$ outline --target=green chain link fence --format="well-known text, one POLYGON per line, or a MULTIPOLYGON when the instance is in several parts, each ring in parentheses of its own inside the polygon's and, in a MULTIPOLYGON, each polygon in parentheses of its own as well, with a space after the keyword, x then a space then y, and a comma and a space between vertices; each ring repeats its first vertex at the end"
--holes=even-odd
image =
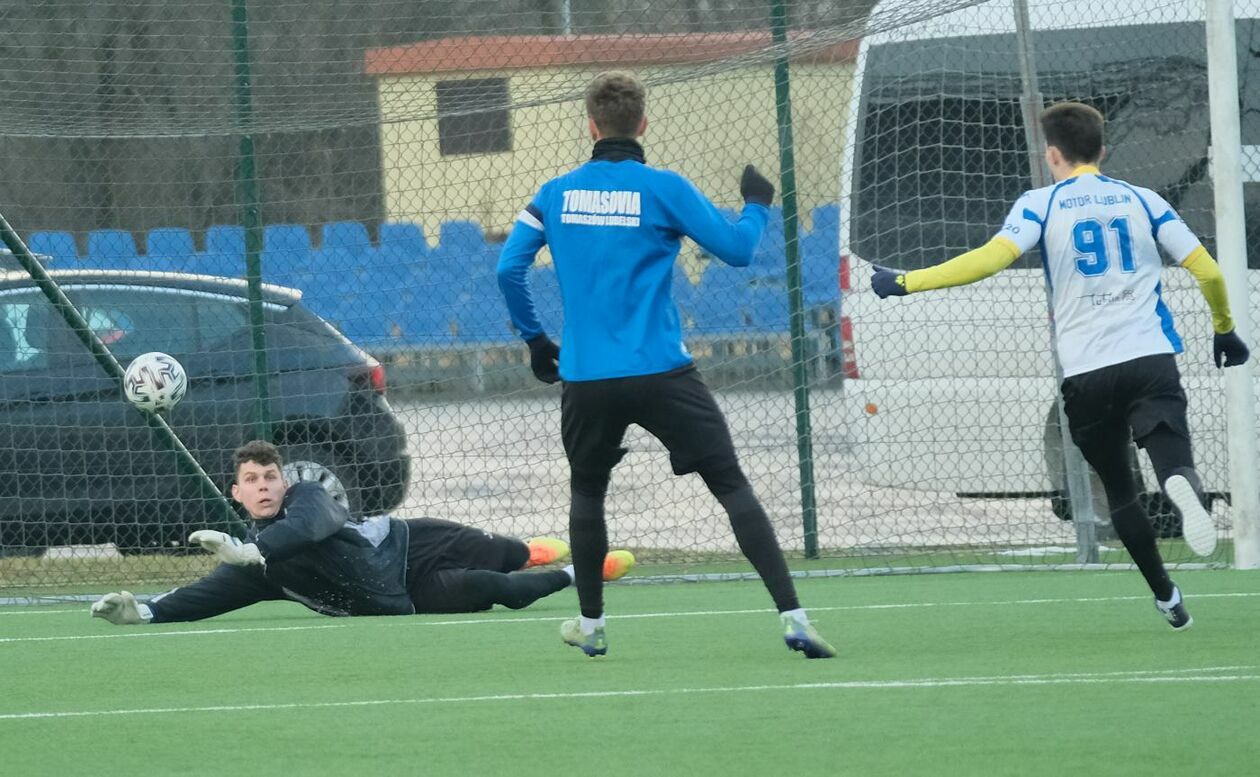
MULTIPOLYGON (((1044 295, 1035 257, 976 290, 880 305, 865 287, 873 262, 911 268, 943 260, 988 239, 1030 179, 1012 3, 731 0, 573 0, 569 2, 118 1, 8 5, 0 70, 0 208, 120 363, 154 349, 177 356, 193 383, 169 424, 226 493, 233 447, 261 435, 285 449, 292 478, 323 479, 359 514, 442 517, 520 536, 567 533, 568 468, 559 439, 559 389, 534 382, 495 282, 497 252, 517 214, 544 181, 590 156, 580 94, 595 72, 634 69, 649 86, 647 161, 684 173, 723 208, 738 206, 737 174, 754 162, 780 187, 770 227, 751 269, 730 269, 687 244, 673 284, 690 348, 728 415, 742 460, 788 552, 858 571, 1074 561, 1078 550, 1066 507, 1044 295)), ((215 501, 191 488, 169 452, 11 256, 0 290, 0 585, 15 596, 183 581, 210 563, 184 546, 188 531, 217 522, 215 501)), ((1120 29, 1121 11, 1033 0, 1031 40, 1044 99, 1084 98, 1110 115, 1111 173, 1161 191, 1202 235, 1211 235, 1202 23, 1186 2, 1149 3, 1147 24, 1120 29)), ((637 549, 641 560, 691 569, 739 557, 724 516, 697 478, 673 478, 662 445, 635 428, 607 501, 612 544, 637 549)), ((1223 491, 1223 407, 1218 382, 1206 369, 1207 314, 1188 277, 1169 276, 1167 296, 1184 329, 1196 435, 1210 488, 1223 491)), ((560 291, 545 251, 530 278, 544 325, 560 335, 560 291)))

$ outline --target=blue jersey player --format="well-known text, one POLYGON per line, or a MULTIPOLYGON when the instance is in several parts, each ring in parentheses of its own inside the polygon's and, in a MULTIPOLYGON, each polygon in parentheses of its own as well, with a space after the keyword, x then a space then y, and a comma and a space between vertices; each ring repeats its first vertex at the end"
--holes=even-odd
POLYGON ((683 343, 679 315, 671 296, 673 268, 683 237, 689 237, 720 260, 735 266, 749 265, 766 224, 775 187, 749 165, 739 182, 745 205, 737 221, 731 222, 690 182, 680 174, 647 166, 642 146, 635 140, 646 130, 646 89, 631 72, 607 72, 596 77, 584 95, 594 149, 591 161, 544 184, 519 217, 503 249, 498 266, 499 282, 515 325, 530 348, 533 372, 546 383, 563 380, 561 432, 571 471, 570 541, 582 616, 562 625, 562 639, 592 657, 607 652, 600 569, 608 544, 603 509, 611 472, 625 452, 620 443, 629 424, 639 425, 665 443, 675 474, 698 473, 725 509, 740 548, 759 573, 780 612, 786 644, 812 658, 834 657, 835 650, 819 637, 800 606, 789 572, 768 517, 739 466, 727 424, 683 343), (545 334, 534 308, 527 279, 529 269, 542 246, 549 246, 560 284, 564 313, 562 349, 545 334))
POLYGON ((1095 108, 1067 101, 1047 108, 1040 117, 1046 143, 1046 160, 1056 183, 1027 192, 1017 200, 1001 230, 987 245, 938 265, 906 273, 878 268, 871 281, 880 298, 972 283, 997 272, 1037 245, 1052 289, 1057 351, 1065 374, 1061 389, 1071 436, 1104 485, 1114 529, 1155 595, 1157 609, 1178 631, 1192 625, 1180 591, 1168 577, 1149 518, 1140 503, 1127 452, 1130 438, 1147 452, 1162 488, 1182 515, 1184 536, 1191 550, 1206 556, 1216 547, 1216 530, 1202 504, 1202 488, 1194 466, 1186 414, 1187 402, 1174 356, 1183 346, 1161 294, 1162 254, 1194 274, 1213 315, 1216 367, 1243 364, 1250 352, 1234 330, 1223 277, 1215 261, 1170 205, 1157 193, 1102 174, 1104 118, 1095 108))

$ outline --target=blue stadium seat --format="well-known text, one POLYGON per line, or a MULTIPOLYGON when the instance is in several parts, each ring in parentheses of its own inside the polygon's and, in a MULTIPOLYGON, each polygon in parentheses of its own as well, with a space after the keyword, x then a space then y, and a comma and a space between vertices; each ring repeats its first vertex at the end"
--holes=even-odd
POLYGON ((381 223, 379 230, 379 248, 397 250, 420 257, 424 255, 430 250, 421 227, 415 223, 404 222, 400 223, 381 223))
POLYGON ((263 235, 262 266, 262 277, 265 282, 291 286, 298 274, 312 269, 312 252, 309 233, 305 225, 285 224, 272 224, 264 227, 263 235))
POLYGON ((136 244, 132 233, 126 230, 106 229, 93 231, 88 234, 88 244, 87 260, 94 267, 117 269, 138 269, 140 265, 136 244))
POLYGON ((322 234, 321 248, 313 254, 313 264, 320 270, 332 272, 344 272, 363 274, 370 271, 369 267, 376 251, 371 244, 366 227, 360 222, 343 221, 324 224, 321 230, 322 234))
POLYGON ((383 276, 382 283, 391 283, 405 287, 413 276, 420 271, 429 254, 430 249, 419 226, 411 223, 387 223, 380 226, 379 243, 378 248, 367 256, 367 263, 363 270, 363 274, 383 276))
POLYGON ((810 307, 837 303, 840 295, 838 273, 839 260, 840 212, 838 204, 815 207, 812 212, 812 230, 801 238, 802 281, 805 304, 810 307))
POLYGON ((690 315, 695 329, 699 332, 732 332, 746 328, 744 312, 749 300, 751 279, 746 268, 734 268, 714 259, 709 262, 690 302, 684 307, 690 315))
POLYGON ((747 311, 750 325, 757 330, 773 332, 786 332, 789 328, 789 301, 786 287, 774 285, 760 285, 750 289, 748 300, 747 311))
POLYGON ((420 304, 400 305, 392 314, 401 331, 402 340, 407 343, 422 346, 430 346, 448 344, 452 339, 450 310, 445 304, 420 304))
POLYGON ((456 253, 470 253, 480 250, 486 245, 481 227, 477 222, 465 220, 444 221, 440 227, 438 250, 456 253))
POLYGON ((371 248, 371 242, 365 225, 360 222, 350 221, 324 223, 321 229, 321 244, 324 248, 335 247, 348 248, 363 251, 371 248))
POLYGON ((58 269, 72 268, 79 265, 79 258, 75 238, 71 233, 60 231, 33 232, 27 239, 28 248, 32 251, 49 257, 48 267, 58 269))
POLYGON ((245 237, 243 228, 235 225, 215 225, 207 229, 205 239, 205 250, 195 266, 195 271, 202 274, 234 278, 243 278, 245 274, 244 258, 245 252, 245 237))
POLYGON ((745 320, 742 299, 738 305, 733 300, 698 293, 684 310, 685 315, 690 319, 689 329, 697 334, 724 334, 745 331, 747 327, 745 320))
POLYGON ((193 271, 198 261, 191 233, 185 228, 155 228, 148 232, 146 243, 145 265, 151 269, 184 272, 193 271))
POLYGON ((512 326, 509 314, 506 307, 501 300, 482 298, 468 301, 457 308, 456 314, 459 337, 464 340, 487 341, 511 341, 517 336, 512 326))

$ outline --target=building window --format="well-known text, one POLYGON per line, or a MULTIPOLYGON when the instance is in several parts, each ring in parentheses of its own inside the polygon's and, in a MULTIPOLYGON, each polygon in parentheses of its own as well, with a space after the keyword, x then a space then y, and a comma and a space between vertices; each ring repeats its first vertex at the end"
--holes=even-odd
POLYGON ((508 82, 506 78, 487 78, 437 82, 438 128, 441 155, 481 154, 511 151, 512 143, 509 103, 508 82))

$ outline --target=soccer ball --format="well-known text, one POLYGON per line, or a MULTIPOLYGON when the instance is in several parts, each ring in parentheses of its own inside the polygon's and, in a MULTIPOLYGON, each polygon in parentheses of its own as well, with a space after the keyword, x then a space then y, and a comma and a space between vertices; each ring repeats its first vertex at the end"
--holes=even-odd
POLYGON ((182 365, 171 356, 160 352, 149 352, 137 356, 126 369, 123 382, 124 398, 143 411, 160 412, 169 410, 181 401, 187 390, 187 375, 182 365))

